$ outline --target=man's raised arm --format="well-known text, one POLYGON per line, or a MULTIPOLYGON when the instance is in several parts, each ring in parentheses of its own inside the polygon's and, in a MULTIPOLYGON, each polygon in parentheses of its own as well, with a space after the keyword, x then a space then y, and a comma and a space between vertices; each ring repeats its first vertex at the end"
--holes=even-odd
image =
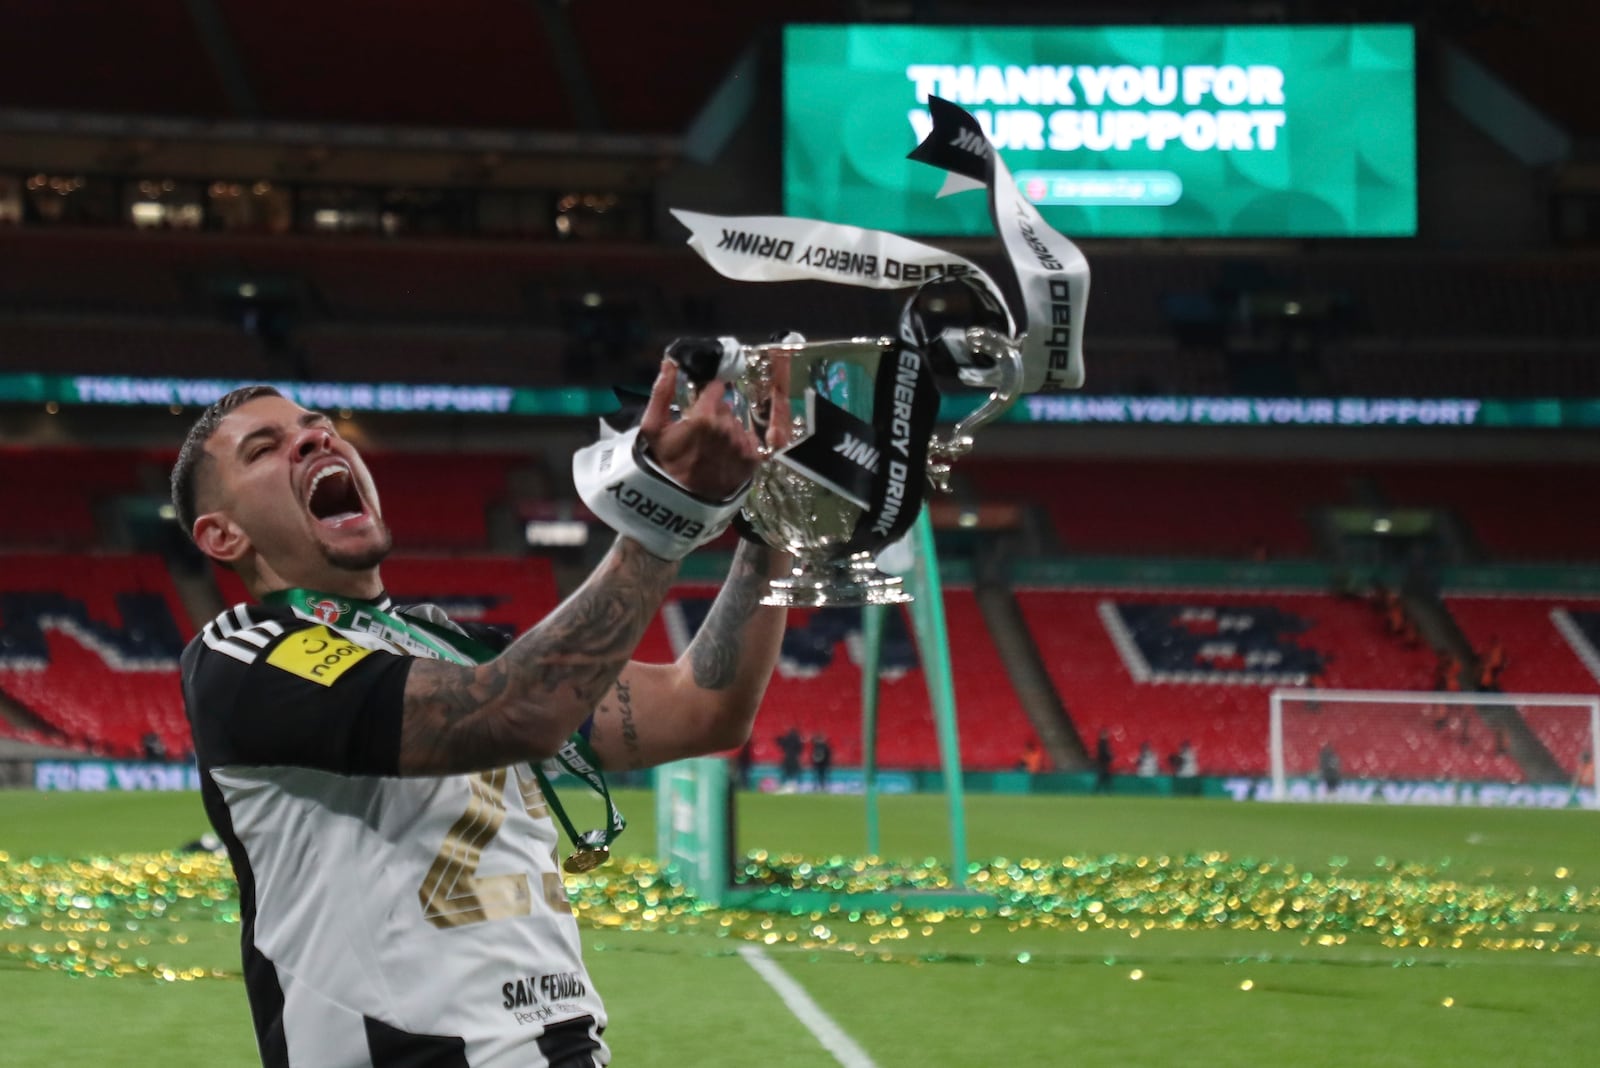
POLYGON ((613 689, 596 707, 590 740, 604 767, 617 770, 651 767, 678 759, 737 748, 745 743, 779 657, 787 613, 785 608, 759 604, 772 579, 788 572, 789 556, 746 542, 739 546, 728 575, 711 608, 683 655, 674 664, 628 664, 613 689))
POLYGON ((405 688, 399 759, 400 774, 429 775, 489 769, 552 756, 614 686, 668 589, 682 555, 717 532, 736 508, 758 460, 760 441, 725 405, 723 383, 711 383, 681 419, 671 417, 677 369, 665 361, 638 429, 588 447, 575 457, 575 475, 586 504, 624 534, 584 584, 548 617, 488 663, 473 667, 423 659, 410 666, 405 688))
POLYGON ((589 578, 556 610, 491 661, 475 667, 424 659, 412 664, 405 688, 399 767, 403 775, 445 774, 502 767, 517 760, 541 760, 554 754, 614 684, 663 599, 677 571, 677 564, 654 557, 631 539, 621 537, 589 578))

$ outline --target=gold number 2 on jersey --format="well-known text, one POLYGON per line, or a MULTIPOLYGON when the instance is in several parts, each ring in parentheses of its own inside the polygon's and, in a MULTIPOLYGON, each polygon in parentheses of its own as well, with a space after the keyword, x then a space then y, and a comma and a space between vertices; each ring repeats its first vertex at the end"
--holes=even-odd
MULTIPOLYGON (((530 881, 526 872, 486 876, 477 874, 483 851, 503 826, 507 813, 505 794, 508 770, 501 769, 467 776, 472 794, 466 811, 450 828, 418 891, 425 918, 436 927, 446 928, 529 915, 531 911, 530 881)), ((543 872, 542 891, 547 904, 556 912, 571 912, 559 871, 543 872)), ((536 782, 518 775, 516 780, 524 807, 531 817, 546 817, 548 808, 536 782)))

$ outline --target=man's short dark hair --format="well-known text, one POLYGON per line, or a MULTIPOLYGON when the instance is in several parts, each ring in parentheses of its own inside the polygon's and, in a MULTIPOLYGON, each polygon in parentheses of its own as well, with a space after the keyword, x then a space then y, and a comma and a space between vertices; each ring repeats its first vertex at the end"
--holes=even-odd
POLYGON ((226 416, 245 403, 263 397, 283 397, 282 393, 271 385, 251 385, 231 391, 206 408, 189 430, 171 473, 171 496, 177 519, 186 535, 193 537, 193 529, 197 514, 197 483, 200 466, 206 459, 206 445, 226 416))

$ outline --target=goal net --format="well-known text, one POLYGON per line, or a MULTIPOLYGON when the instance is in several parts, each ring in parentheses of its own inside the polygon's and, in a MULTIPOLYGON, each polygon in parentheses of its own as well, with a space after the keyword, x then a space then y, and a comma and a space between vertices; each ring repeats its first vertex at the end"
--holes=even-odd
POLYGON ((1271 694, 1269 738, 1272 798, 1290 800, 1561 808, 1597 807, 1594 771, 1600 752, 1600 697, 1589 695, 1549 695, 1277 689, 1271 694))

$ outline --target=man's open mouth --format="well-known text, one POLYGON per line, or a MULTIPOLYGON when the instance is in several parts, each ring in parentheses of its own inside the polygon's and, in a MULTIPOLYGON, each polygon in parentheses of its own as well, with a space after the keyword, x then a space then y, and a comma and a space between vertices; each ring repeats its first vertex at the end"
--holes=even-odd
POLYGON ((316 520, 326 523, 336 525, 361 516, 366 511, 352 471, 344 462, 332 462, 319 469, 310 481, 307 497, 307 508, 316 520))

